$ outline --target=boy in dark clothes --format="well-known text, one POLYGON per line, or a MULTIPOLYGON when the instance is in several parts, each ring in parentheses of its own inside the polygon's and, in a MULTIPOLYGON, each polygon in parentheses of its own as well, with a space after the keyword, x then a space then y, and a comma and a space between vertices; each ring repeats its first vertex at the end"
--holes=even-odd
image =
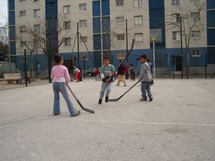
POLYGON ((141 70, 139 78, 139 81, 141 81, 141 85, 142 99, 141 97, 140 101, 147 101, 147 94, 149 98, 149 101, 152 101, 153 99, 151 92, 150 86, 151 86, 152 77, 151 70, 149 66, 147 61, 147 57, 146 55, 143 55, 140 57, 140 61, 142 65, 141 66, 141 70))
MULTIPOLYGON (((122 81, 124 84, 124 86, 126 86, 125 77, 125 70, 126 68, 124 64, 121 64, 119 67, 117 73, 118 77, 118 81, 117 86, 119 86, 122 81)), ((119 62, 121 63, 121 61, 119 62)))

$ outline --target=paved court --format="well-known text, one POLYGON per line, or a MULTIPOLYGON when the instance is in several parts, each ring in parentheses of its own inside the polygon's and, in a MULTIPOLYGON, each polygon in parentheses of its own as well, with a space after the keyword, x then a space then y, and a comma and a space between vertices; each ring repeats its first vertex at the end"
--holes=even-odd
MULTIPOLYGON (((176 80, 160 79, 155 81, 155 85, 152 88, 154 98, 154 102, 139 102, 140 94, 140 85, 137 86, 129 93, 118 102, 105 104, 101 106, 97 105, 100 83, 90 80, 79 83, 70 82, 70 85, 85 106, 95 110, 96 114, 90 114, 83 111, 79 117, 75 118, 70 117, 63 99, 61 99, 61 116, 52 116, 53 95, 51 85, 42 85, 24 88, 20 88, 0 91, 0 161, 215 161, 215 80, 176 80)), ((112 98, 116 98, 134 83, 129 81, 127 87, 118 87, 114 83, 111 95, 112 98)), ((79 108, 73 98, 75 107, 79 108)))

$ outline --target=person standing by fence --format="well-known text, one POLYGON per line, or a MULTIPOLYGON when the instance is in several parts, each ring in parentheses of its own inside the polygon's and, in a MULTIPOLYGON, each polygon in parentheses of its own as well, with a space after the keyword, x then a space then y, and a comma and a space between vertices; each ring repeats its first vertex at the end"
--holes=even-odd
MULTIPOLYGON (((119 86, 122 81, 124 84, 124 86, 126 86, 125 75, 125 65, 122 63, 119 67, 117 73, 118 77, 118 81, 117 86, 119 86)), ((121 61, 120 62, 121 64, 121 61)))
POLYGON ((133 64, 130 64, 130 72, 131 80, 134 80, 135 82, 135 69, 133 64))

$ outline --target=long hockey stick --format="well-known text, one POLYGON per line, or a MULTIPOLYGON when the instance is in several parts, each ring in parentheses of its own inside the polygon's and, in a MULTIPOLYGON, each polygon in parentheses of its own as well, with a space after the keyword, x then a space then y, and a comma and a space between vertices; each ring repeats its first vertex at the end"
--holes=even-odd
POLYGON ((66 85, 73 96, 81 108, 85 111, 91 113, 95 113, 95 111, 90 109, 85 108, 78 99, 74 93, 71 89, 69 85, 67 83, 66 85))
MULTIPOLYGON (((133 38, 131 48, 129 52, 128 52, 126 56, 121 62, 115 70, 111 77, 112 79, 114 77, 119 68, 125 61, 130 55, 132 52, 134 47, 134 43, 135 41, 133 38)), ((113 82, 116 80, 115 78, 113 82)))
POLYGON ((109 99, 110 102, 117 102, 118 101, 125 95, 133 88, 141 81, 138 81, 124 93, 119 97, 116 99, 109 99))

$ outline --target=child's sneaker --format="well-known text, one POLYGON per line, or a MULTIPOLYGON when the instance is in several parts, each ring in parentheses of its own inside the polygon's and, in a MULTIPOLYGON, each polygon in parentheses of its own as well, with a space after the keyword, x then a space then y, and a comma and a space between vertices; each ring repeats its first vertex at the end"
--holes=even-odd
POLYGON ((75 117, 79 115, 80 115, 81 112, 79 110, 75 115, 71 115, 71 117, 75 117))
POLYGON ((107 95, 105 98, 105 102, 108 103, 109 99, 109 97, 107 95))
POLYGON ((98 104, 102 104, 102 99, 99 99, 98 104))
POLYGON ((152 96, 150 99, 149 97, 149 101, 152 102, 153 100, 152 96))
POLYGON ((142 98, 138 101, 147 101, 147 97, 143 98, 142 98))

